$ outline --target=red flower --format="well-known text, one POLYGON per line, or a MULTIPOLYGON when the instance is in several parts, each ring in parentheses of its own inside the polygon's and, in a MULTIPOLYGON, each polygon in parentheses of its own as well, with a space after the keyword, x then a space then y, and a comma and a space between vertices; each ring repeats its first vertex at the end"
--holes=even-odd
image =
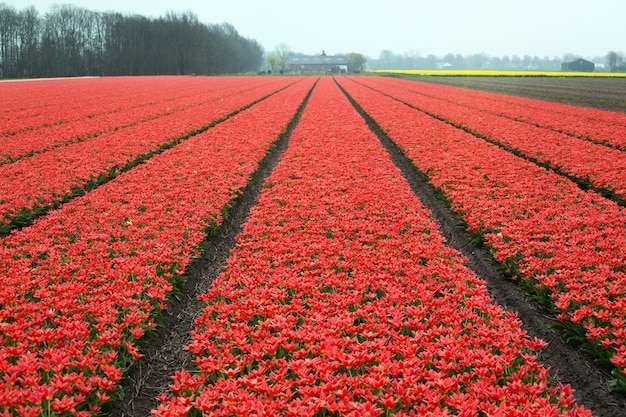
MULTIPOLYGON (((402 415, 455 415, 463 402, 474 410, 501 410, 509 413, 555 401, 562 392, 548 387, 547 370, 538 364, 530 349, 540 348, 543 342, 527 340, 518 320, 491 302, 483 282, 464 266, 464 257, 446 247, 436 225, 391 162, 387 153, 330 79, 319 80, 286 151, 269 178, 239 237, 224 272, 203 299, 208 305, 198 321, 190 348, 207 379, 195 392, 164 398, 160 409, 172 409, 182 397, 191 396, 206 414, 216 410, 233 413, 279 407, 285 415, 313 415, 320 412, 375 416, 393 412, 402 415)), ((565 415, 569 404, 555 414, 565 415)))

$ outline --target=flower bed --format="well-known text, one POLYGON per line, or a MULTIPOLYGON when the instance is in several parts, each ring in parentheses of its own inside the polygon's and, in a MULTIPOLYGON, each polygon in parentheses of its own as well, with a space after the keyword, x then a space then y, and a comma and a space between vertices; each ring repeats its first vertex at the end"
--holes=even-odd
POLYGON ((0 167, 0 176, 4 179, 0 184, 0 234, 5 233, 16 225, 27 223, 40 214, 116 176, 119 172, 129 168, 165 148, 170 147, 236 111, 296 81, 296 78, 283 78, 276 84, 258 83, 258 88, 251 88, 244 84, 239 90, 216 101, 209 101, 180 112, 168 115, 125 129, 104 134, 91 140, 56 149, 0 167))
MULTIPOLYGON (((10 136, 26 131, 33 131, 48 126, 71 123, 91 117, 118 111, 125 108, 126 98, 132 96, 137 103, 149 104, 155 98, 172 91, 172 86, 178 83, 178 94, 187 95, 204 89, 207 85, 206 78, 162 76, 163 77, 117 77, 73 78, 46 80, 33 80, 33 82, 5 82, 0 85, 0 92, 3 97, 3 105, 0 111, 0 118, 3 122, 0 128, 0 136, 10 136)), ((227 83, 233 85, 238 83, 227 83)))
POLYGON ((460 213, 472 231, 483 236, 486 242, 494 251, 495 258, 528 283, 527 287, 554 307, 559 319, 575 325, 569 331, 580 330, 581 341, 586 337, 601 360, 610 361, 615 367, 616 385, 626 388, 626 334, 624 327, 626 316, 626 211, 615 203, 592 192, 584 192, 569 180, 515 156, 478 138, 354 82, 342 79, 341 83, 364 110, 446 197, 456 211, 460 213))
POLYGON ((423 83, 386 79, 384 84, 401 86, 405 90, 487 112, 567 134, 591 141, 620 149, 626 150, 626 114, 618 112, 612 112, 588 108, 518 97, 423 83))
POLYGON ((463 256, 446 247, 435 223, 414 195, 372 132, 329 78, 321 78, 280 162, 267 181, 222 275, 203 299, 207 304, 188 349, 195 354, 200 373, 176 372, 171 396, 162 396, 158 416, 184 416, 194 409, 206 415, 285 415, 289 416, 338 415, 479 415, 589 415, 575 404, 569 387, 551 387, 547 381, 547 369, 537 363, 534 353, 544 342, 527 339, 514 315, 505 312, 491 300, 482 281, 463 265, 463 256))
MULTIPOLYGON (((248 78, 237 79, 224 77, 202 78, 200 83, 197 79, 185 77, 148 77, 118 80, 111 86, 116 88, 104 88, 111 81, 107 79, 94 80, 88 85, 80 84, 80 89, 64 97, 73 101, 68 103, 58 98, 54 100, 50 98, 45 107, 33 109, 49 118, 50 124, 40 125, 41 121, 26 117, 19 117, 20 109, 10 108, 0 115, 1 124, 10 126, 12 121, 20 120, 22 131, 8 135, 0 136, 0 164, 11 163, 18 159, 58 147, 87 140, 103 134, 138 124, 209 102, 223 100, 230 93, 261 86, 258 79, 248 78), (94 103, 94 97, 100 100, 94 103), (105 98, 102 93, 109 93, 105 98)), ((22 88, 19 92, 2 91, 6 83, 0 84, 0 94, 20 94, 21 98, 39 95, 42 83, 24 83, 29 89, 22 88)), ((57 87, 61 90, 71 87, 76 80, 57 81, 57 87)), ((270 80, 274 83, 280 82, 274 78, 270 80)))
MULTIPOLYGON (((408 91, 406 86, 411 85, 409 81, 394 84, 372 78, 364 78, 359 81, 367 85, 372 85, 381 91, 439 118, 533 160, 550 167, 580 182, 614 196, 620 202, 626 204, 626 159, 622 151, 593 143, 573 137, 481 111, 473 105, 469 107, 408 91)), ((459 89, 459 95, 464 91, 459 89)))
MULTIPOLYGON (((154 86, 154 79, 134 77, 104 77, 98 78, 39 80, 32 82, 4 82, 0 87, 3 98, 3 106, 0 110, 0 117, 3 122, 0 131, 0 136, 10 136, 26 131, 31 131, 47 126, 72 122, 86 118, 90 115, 105 114, 120 108, 120 98, 124 102, 123 98, 129 95, 135 96, 137 100, 146 103, 150 102, 151 93, 159 94, 161 89, 154 86)), ((174 79, 168 76, 168 81, 174 79)))
POLYGON ((0 409, 10 415, 87 415, 97 412, 115 389, 125 367, 140 355, 135 341, 153 327, 155 312, 163 306, 173 285, 197 251, 208 230, 220 225, 222 212, 243 188, 272 144, 284 130, 313 84, 313 80, 303 80, 210 129, 155 157, 80 198, 74 200, 27 227, 5 238, 0 247, 0 274, 3 278, 0 295, 0 409))

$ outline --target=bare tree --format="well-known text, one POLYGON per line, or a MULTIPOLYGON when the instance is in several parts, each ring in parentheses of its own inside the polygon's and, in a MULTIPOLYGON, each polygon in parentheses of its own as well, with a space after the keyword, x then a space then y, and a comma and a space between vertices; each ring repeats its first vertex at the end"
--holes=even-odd
POLYGON ((36 9, 32 6, 23 10, 20 14, 19 42, 20 44, 20 59, 19 64, 21 71, 20 77, 26 77, 28 78, 36 76, 39 70, 39 56, 38 52, 40 47, 41 20, 36 9))
POLYGON ((624 71, 624 63, 623 54, 620 52, 611 51, 607 54, 606 59, 608 67, 611 72, 624 71))
POLYGON ((19 58, 19 43, 18 39, 19 27, 19 15, 16 9, 3 3, 0 3, 0 77, 14 77, 18 76, 17 66, 19 58))
POLYGON ((137 15, 124 15, 113 12, 102 13, 67 5, 55 5, 42 18, 33 6, 20 11, 0 2, 0 78, 36 77, 49 76, 183 74, 208 74, 238 73, 258 70, 262 63, 264 50, 257 41, 240 36, 232 25, 225 23, 218 25, 206 25, 199 22, 197 16, 190 12, 184 13, 169 12, 164 18, 152 19, 137 15))
POLYGON ((162 19, 169 46, 174 57, 178 74, 189 74, 196 65, 203 44, 204 26, 200 24, 196 15, 191 12, 183 13, 179 14, 171 11, 162 19))
POLYGON ((65 4, 52 6, 51 11, 46 14, 42 41, 43 55, 43 67, 50 71, 49 75, 66 76, 84 75, 88 73, 87 54, 92 30, 91 20, 94 13, 86 9, 65 4))
POLYGON ((292 50, 291 49, 287 44, 283 43, 282 43, 276 46, 276 54, 280 59, 280 68, 284 71, 287 67, 289 63, 289 60, 293 54, 292 50))

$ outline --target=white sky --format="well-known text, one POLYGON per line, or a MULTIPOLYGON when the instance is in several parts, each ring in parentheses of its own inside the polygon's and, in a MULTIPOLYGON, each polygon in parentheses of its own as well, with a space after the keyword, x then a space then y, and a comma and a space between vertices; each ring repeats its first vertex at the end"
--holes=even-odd
POLYGON ((292 51, 310 54, 321 53, 323 49, 328 54, 358 52, 376 59, 385 48, 396 53, 443 56, 447 53, 463 54, 484 53, 494 56, 517 55, 560 57, 568 53, 587 58, 605 56, 608 51, 626 51, 626 37, 624 33, 626 18, 626 0, 349 0, 99 0, 0 0, 20 10, 32 5, 43 15, 54 3, 66 3, 96 11, 114 11, 153 17, 163 16, 168 11, 193 11, 203 23, 231 23, 242 36, 255 39, 268 51, 273 51, 281 43, 287 44, 292 51))

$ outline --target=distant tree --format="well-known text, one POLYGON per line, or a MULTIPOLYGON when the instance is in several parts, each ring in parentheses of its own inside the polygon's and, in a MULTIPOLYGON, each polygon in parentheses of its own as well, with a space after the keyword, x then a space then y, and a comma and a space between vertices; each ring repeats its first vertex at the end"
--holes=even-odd
POLYGON ((42 45, 42 76, 69 76, 86 75, 87 69, 85 58, 85 51, 88 43, 89 33, 89 14, 88 10, 80 8, 67 4, 55 4, 45 16, 45 23, 43 28, 42 45))
POLYGON ((348 54, 347 61, 348 71, 355 73, 361 72, 364 68, 365 64, 367 60, 363 54, 357 53, 352 53, 348 54))
POLYGON ((40 20, 37 12, 33 7, 29 7, 20 12, 13 7, 0 2, 0 78, 15 78, 27 76, 31 76, 36 70, 37 65, 40 29, 40 20))
POLYGON ((382 52, 381 50, 379 57, 379 61, 380 69, 392 69, 396 68, 395 63, 395 57, 394 53, 390 50, 383 50, 382 52))
POLYGON ((267 62, 269 66, 271 71, 275 71, 279 68, 283 67, 281 57, 276 53, 270 53, 267 57, 267 62))
POLYGON ((229 24, 213 24, 208 26, 208 39, 206 63, 207 68, 206 73, 211 75, 231 73, 231 61, 232 55, 231 51, 232 47, 232 40, 235 30, 229 24))
POLYGON ((264 48, 256 40, 252 39, 241 38, 240 42, 242 43, 242 52, 244 56, 243 66, 242 71, 256 71, 262 66, 263 62, 264 52, 264 48))
POLYGON ((421 57, 418 50, 412 49, 411 50, 404 52, 402 56, 402 65, 404 69, 418 69, 420 66, 421 57))
POLYGON ((616 68, 617 71, 624 71, 626 70, 626 66, 625 66, 623 53, 619 52, 618 51, 618 56, 616 68))
POLYGON ((38 55, 38 50, 40 46, 40 39, 39 39, 41 20, 36 9, 32 6, 25 9, 20 12, 20 29, 19 33, 20 55, 19 65, 21 74, 18 76, 25 77, 34 77, 39 70, 38 55))
POLYGON ((172 57, 174 57, 177 73, 181 75, 193 73, 198 65, 204 40, 205 30, 204 25, 200 24, 196 15, 191 12, 181 13, 177 13, 170 11, 161 20, 166 38, 169 42, 166 44, 169 48, 172 57))
POLYGON ((256 71, 262 66, 264 52, 262 47, 256 41, 242 37, 232 25, 227 23, 223 23, 218 25, 211 25, 208 27, 207 58, 207 74, 215 74, 240 73, 247 72, 256 71))
POLYGON ((282 43, 278 45, 277 44, 275 52, 280 58, 280 69, 285 70, 289 62, 290 57, 293 55, 293 51, 291 49, 287 44, 283 43, 282 43))
POLYGON ((16 9, 3 3, 0 3, 0 77, 17 77, 19 72, 17 66, 19 58, 19 44, 18 40, 19 26, 19 15, 16 9))
POLYGON ((617 66, 618 56, 618 54, 614 51, 609 51, 606 57, 606 60, 608 67, 611 72, 613 72, 617 66))
POLYGON ((580 58, 579 56, 574 54, 570 52, 563 54, 561 62, 564 63, 572 62, 580 58))
POLYGON ((139 15, 132 15, 124 16, 119 13, 107 13, 102 16, 105 27, 104 42, 105 46, 104 57, 105 55, 104 74, 111 75, 141 75, 170 74, 176 71, 171 55, 168 50, 169 46, 166 40, 162 22, 151 20, 139 15))
POLYGON ((623 54, 614 51, 610 51, 606 57, 606 61, 610 72, 624 71, 624 63, 623 54))
POLYGON ((511 56, 511 64, 512 68, 516 69, 520 69, 522 65, 522 60, 519 56, 514 54, 514 55, 511 56))
POLYGON ((438 57, 433 54, 430 54, 424 59, 423 64, 426 69, 436 69, 437 67, 438 57))
POLYGON ((464 67, 468 69, 481 69, 486 68, 490 65, 490 61, 489 56, 483 53, 469 55, 464 58, 464 67))

